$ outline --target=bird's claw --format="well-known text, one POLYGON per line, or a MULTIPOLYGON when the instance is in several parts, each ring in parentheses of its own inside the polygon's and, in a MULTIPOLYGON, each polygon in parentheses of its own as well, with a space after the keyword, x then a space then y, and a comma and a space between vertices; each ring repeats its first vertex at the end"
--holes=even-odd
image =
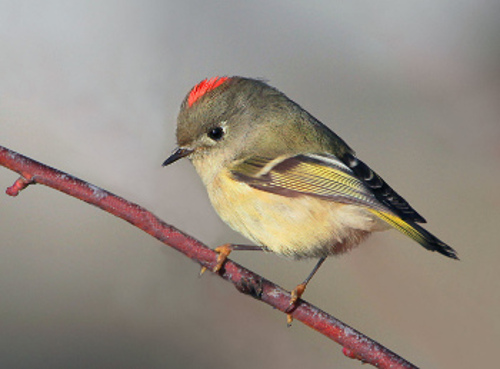
MULTIPOLYGON (((225 244, 223 245, 215 248, 214 251, 218 253, 217 259, 217 263, 212 271, 215 273, 219 273, 227 259, 229 255, 232 251, 232 245, 230 244, 225 244)), ((203 266, 200 271, 199 275, 200 277, 206 272, 207 268, 203 266)))
POLYGON ((293 321, 293 317, 291 313, 297 306, 297 302, 301 297, 304 292, 306 287, 306 283, 304 283, 297 285, 291 292, 291 297, 288 308, 286 309, 287 315, 287 325, 290 326, 293 321))

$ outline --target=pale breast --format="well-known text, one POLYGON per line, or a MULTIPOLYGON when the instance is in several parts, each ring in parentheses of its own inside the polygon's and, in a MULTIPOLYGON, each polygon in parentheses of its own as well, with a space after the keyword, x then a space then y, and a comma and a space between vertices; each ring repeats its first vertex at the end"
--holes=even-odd
POLYGON ((235 230, 254 242, 265 247, 274 252, 285 255, 299 258, 306 257, 317 257, 344 252, 357 245, 373 231, 388 229, 387 225, 361 207, 353 205, 342 204, 306 195, 293 197, 288 197, 255 189, 244 183, 233 180, 227 172, 218 174, 211 183, 207 185, 211 202, 221 218, 235 230))

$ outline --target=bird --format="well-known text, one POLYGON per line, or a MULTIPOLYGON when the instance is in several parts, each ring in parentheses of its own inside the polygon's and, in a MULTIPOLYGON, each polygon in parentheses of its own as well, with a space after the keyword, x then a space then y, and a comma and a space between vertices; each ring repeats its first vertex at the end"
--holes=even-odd
POLYGON ((304 281, 292 289, 288 318, 289 324, 292 319, 290 312, 295 308, 308 283, 328 256, 342 254, 356 247, 374 232, 396 229, 427 249, 458 260, 458 252, 419 225, 427 222, 413 207, 366 164, 360 160, 344 140, 282 92, 262 80, 237 76, 218 76, 202 80, 191 89, 182 102, 178 116, 176 130, 177 147, 164 162, 163 167, 183 158, 188 158, 194 166, 206 189, 213 208, 225 223, 251 241, 255 245, 238 245, 229 243, 214 249, 220 254, 214 272, 219 272, 231 250, 264 250, 296 259, 313 258, 318 260, 314 268, 304 281))

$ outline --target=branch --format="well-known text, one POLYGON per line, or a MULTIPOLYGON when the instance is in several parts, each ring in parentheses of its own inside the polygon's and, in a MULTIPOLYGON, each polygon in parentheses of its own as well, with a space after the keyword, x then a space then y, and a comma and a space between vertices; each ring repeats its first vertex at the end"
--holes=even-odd
MULTIPOLYGON (((10 187, 6 191, 7 195, 14 196, 31 184, 42 184, 94 205, 128 222, 190 258, 209 270, 213 269, 217 263, 217 253, 197 240, 163 221, 145 209, 98 187, 0 146, 0 165, 19 173, 21 177, 10 187)), ((316 307, 303 300, 299 300, 296 308, 291 313, 293 318, 300 321, 343 346, 343 353, 350 358, 355 358, 380 368, 417 368, 415 366, 376 342, 316 307)), ((228 259, 218 276, 234 284, 237 290, 286 313, 291 296, 289 292, 264 278, 228 259)))

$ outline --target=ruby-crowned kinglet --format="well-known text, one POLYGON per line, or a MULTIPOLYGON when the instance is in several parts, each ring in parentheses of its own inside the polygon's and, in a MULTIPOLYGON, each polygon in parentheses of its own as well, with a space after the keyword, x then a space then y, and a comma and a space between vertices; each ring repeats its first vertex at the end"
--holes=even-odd
MULTIPOLYGON (((297 258, 314 257, 320 260, 312 274, 295 291, 295 302, 316 270, 327 256, 345 252, 356 246, 372 232, 394 228, 410 237, 428 250, 435 251, 454 259, 459 259, 454 250, 417 224, 426 222, 407 202, 363 162, 356 158, 354 151, 337 135, 281 92, 259 80, 239 77, 215 77, 201 82, 191 89, 181 105, 176 131, 178 148, 162 165, 168 165, 183 157, 190 159, 207 189, 211 203, 221 218, 234 229, 266 250, 297 258)), ((229 252, 227 249, 216 270, 218 270, 229 252)))

